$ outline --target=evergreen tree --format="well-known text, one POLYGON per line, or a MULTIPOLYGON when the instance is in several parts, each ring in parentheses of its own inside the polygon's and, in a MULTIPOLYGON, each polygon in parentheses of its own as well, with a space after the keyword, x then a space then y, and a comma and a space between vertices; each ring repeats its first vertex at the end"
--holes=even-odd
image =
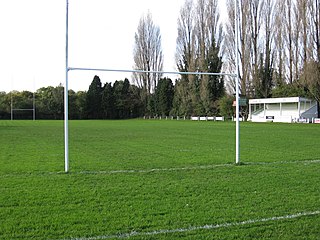
POLYGON ((130 85, 129 88, 129 96, 128 100, 129 112, 129 118, 134 118, 143 116, 145 109, 142 107, 144 106, 141 100, 141 93, 139 92, 143 91, 138 87, 134 85, 130 85))
POLYGON ((89 87, 89 89, 87 93, 86 102, 87 115, 89 119, 97 119, 101 118, 102 112, 101 102, 102 100, 102 86, 100 78, 96 75, 93 80, 89 87))
POLYGON ((127 78, 123 81, 116 81, 113 86, 114 98, 114 100, 115 118, 120 119, 125 119, 130 117, 129 100, 130 95, 129 92, 130 84, 127 78))
POLYGON ((69 103, 69 117, 70 121, 72 119, 79 119, 79 113, 80 113, 78 109, 77 108, 77 103, 76 101, 77 97, 76 93, 72 90, 69 90, 68 94, 69 98, 68 105, 69 103))
POLYGON ((267 98, 271 97, 273 84, 273 70, 267 60, 264 63, 263 55, 261 54, 260 66, 259 67, 259 73, 258 75, 260 79, 259 83, 256 90, 256 97, 261 98, 267 98))
POLYGON ((106 83, 103 89, 102 96, 102 108, 103 116, 101 116, 105 119, 113 119, 114 117, 114 99, 113 88, 111 83, 106 83))
POLYGON ((172 80, 168 78, 163 78, 159 80, 155 93, 155 98, 156 114, 160 115, 161 116, 168 116, 172 108, 174 91, 172 80))
POLYGON ((76 108, 78 112, 79 119, 87 119, 86 106, 86 99, 87 93, 84 91, 78 91, 76 94, 76 108))

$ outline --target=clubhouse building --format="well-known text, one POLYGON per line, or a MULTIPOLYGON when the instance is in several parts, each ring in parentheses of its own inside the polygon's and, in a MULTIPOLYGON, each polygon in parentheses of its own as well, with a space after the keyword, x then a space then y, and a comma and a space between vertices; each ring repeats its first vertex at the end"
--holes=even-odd
POLYGON ((276 122, 282 122, 286 123, 299 122, 312 122, 312 120, 318 117, 318 109, 317 102, 306 98, 298 97, 290 97, 286 98, 277 98, 255 99, 249 99, 249 116, 248 120, 254 122, 269 122, 267 121, 276 122))

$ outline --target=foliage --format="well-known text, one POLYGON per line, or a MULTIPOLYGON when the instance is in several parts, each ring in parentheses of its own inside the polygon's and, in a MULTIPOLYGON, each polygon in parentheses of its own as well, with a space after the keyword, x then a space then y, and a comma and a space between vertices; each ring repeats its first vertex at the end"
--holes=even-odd
POLYGON ((233 106, 234 96, 225 95, 225 96, 221 98, 218 102, 218 106, 219 110, 221 116, 223 116, 228 119, 228 118, 232 118, 232 116, 236 115, 234 114, 234 110, 233 106))
POLYGON ((86 108, 89 120, 90 119, 97 119, 101 118, 102 112, 102 108, 101 110, 102 104, 101 105, 102 95, 102 84, 100 79, 98 76, 94 76, 94 78, 92 82, 89 87, 89 89, 86 96, 86 108))
POLYGON ((304 88, 299 85, 297 84, 299 83, 292 83, 294 84, 287 83, 289 84, 284 84, 276 87, 273 89, 272 90, 272 96, 275 97, 298 97, 296 96, 305 97, 310 97, 306 92, 304 88))
POLYGON ((257 87, 255 95, 256 98, 269 98, 273 95, 271 93, 273 85, 274 85, 273 78, 273 70, 271 65, 268 60, 268 58, 264 60, 262 55, 261 53, 260 60, 260 65, 258 71, 258 78, 259 80, 256 87, 257 87))
POLYGON ((113 119, 114 117, 114 95, 113 88, 111 83, 106 83, 104 86, 102 93, 102 103, 103 119, 113 119))
POLYGON ((301 84, 304 86, 317 101, 320 101, 320 63, 315 61, 312 61, 305 64, 303 71, 300 77, 301 84))
POLYGON ((10 110, 10 106, 11 102, 9 96, 9 94, 7 94, 4 92, 0 92, 0 119, 8 119, 11 117, 9 116, 10 110))
POLYGON ((63 119, 64 107, 64 87, 60 86, 54 87, 51 86, 38 89, 36 93, 36 114, 37 112, 36 118, 39 119, 63 119))
POLYGON ((174 92, 174 87, 171 79, 167 78, 163 78, 159 80, 157 87, 155 91, 155 98, 154 96, 155 102, 154 101, 155 108, 155 113, 160 116, 169 116, 170 112, 172 108, 174 92))

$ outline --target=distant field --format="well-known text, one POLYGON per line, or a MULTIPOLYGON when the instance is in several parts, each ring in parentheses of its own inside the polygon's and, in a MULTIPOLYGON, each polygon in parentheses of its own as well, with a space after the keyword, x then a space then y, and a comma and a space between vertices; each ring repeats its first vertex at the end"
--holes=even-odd
POLYGON ((241 123, 241 166, 234 165, 235 157, 235 124, 230 122, 213 122, 130 120, 126 121, 70 121, 70 174, 64 174, 64 141, 62 121, 0 121, 0 239, 81 239, 85 240, 130 238, 138 239, 320 239, 320 149, 319 145, 320 125, 302 124, 265 124, 241 123))

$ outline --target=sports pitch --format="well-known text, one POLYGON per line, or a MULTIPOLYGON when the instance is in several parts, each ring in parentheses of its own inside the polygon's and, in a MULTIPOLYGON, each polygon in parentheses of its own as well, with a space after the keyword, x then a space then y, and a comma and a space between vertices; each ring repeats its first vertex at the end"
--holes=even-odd
POLYGON ((158 121, 148 120, 130 120, 126 121, 69 121, 70 173, 64 174, 64 138, 62 121, 0 121, 0 239, 80 239, 84 240, 109 239, 320 239, 320 149, 319 144, 320 126, 309 124, 264 124, 240 123, 240 166, 235 166, 235 124, 231 122, 202 122, 167 120, 158 121))

